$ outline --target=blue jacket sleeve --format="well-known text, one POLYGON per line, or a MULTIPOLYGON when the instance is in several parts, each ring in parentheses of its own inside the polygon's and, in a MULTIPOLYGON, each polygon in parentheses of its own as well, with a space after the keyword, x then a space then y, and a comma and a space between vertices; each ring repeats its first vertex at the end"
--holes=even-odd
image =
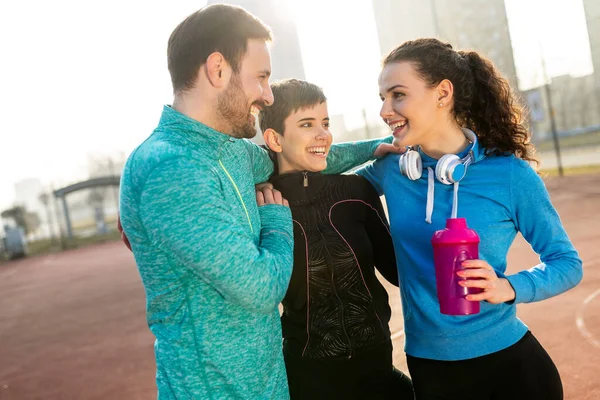
POLYGON ((225 298, 251 311, 265 313, 273 312, 285 295, 291 277, 293 258, 292 220, 289 208, 278 205, 267 205, 259 208, 262 225, 259 245, 257 245, 245 226, 246 220, 235 219, 221 193, 220 181, 217 175, 209 169, 201 168, 194 162, 181 157, 160 163, 149 175, 143 187, 140 198, 140 214, 143 226, 151 241, 173 257, 181 264, 209 284, 225 298))
POLYGON ((523 303, 540 301, 569 290, 581 281, 583 272, 582 263, 565 230, 558 214, 551 203, 548 193, 542 180, 532 168, 523 161, 519 159, 517 163, 511 163, 510 189, 512 208, 512 217, 526 241, 531 244, 532 248, 540 257, 541 263, 529 269, 506 277, 513 287, 516 293, 515 303, 523 303))
POLYGON ((357 170, 355 173, 367 179, 375 189, 380 196, 384 194, 383 184, 390 161, 389 157, 384 159, 377 160, 372 163, 366 165, 357 170))

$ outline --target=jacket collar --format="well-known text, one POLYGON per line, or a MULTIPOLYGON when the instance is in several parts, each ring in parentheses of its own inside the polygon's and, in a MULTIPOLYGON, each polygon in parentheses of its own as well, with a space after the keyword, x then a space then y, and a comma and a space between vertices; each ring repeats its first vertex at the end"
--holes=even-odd
POLYGON ((320 172, 315 172, 303 171, 277 175, 273 175, 270 180, 274 187, 282 193, 283 197, 292 202, 301 202, 310 201, 317 198, 322 194, 322 190, 326 183, 326 177, 320 172))
POLYGON ((204 147, 208 146, 216 151, 218 151, 222 145, 228 141, 233 142, 240 140, 218 131, 204 124, 185 115, 174 109, 170 105, 165 105, 159 122, 158 129, 167 128, 170 134, 178 135, 184 142, 194 143, 204 147))

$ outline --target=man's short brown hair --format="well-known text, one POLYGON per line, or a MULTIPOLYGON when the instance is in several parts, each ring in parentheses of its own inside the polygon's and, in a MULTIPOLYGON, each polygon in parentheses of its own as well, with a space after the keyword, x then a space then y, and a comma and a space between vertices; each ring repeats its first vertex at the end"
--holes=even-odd
POLYGON ((272 41, 272 31, 256 17, 240 7, 221 4, 215 4, 201 9, 190 15, 175 28, 168 41, 168 67, 171 77, 174 94, 191 89, 194 85, 198 70, 206 61, 209 55, 215 52, 221 53, 230 65, 235 73, 239 72, 241 61, 247 50, 248 39, 261 39, 267 42, 272 41))

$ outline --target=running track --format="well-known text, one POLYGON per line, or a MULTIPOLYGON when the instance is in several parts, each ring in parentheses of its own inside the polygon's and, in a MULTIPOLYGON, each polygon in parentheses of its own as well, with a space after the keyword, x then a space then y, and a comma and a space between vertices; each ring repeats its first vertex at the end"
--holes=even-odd
MULTIPOLYGON (((0 400, 26 400, 30 399, 61 400, 99 399, 130 400, 155 398, 153 339, 146 325, 144 314, 145 301, 143 289, 132 256, 124 246, 116 242, 8 263, 0 264, 0 400)), ((600 400, 600 174, 562 179, 555 178, 547 181, 553 200, 570 235, 584 261, 584 279, 578 287, 558 297, 539 303, 519 306, 518 314, 546 348, 555 361, 563 378, 566 400, 600 400)), ((406 371, 400 303, 396 289, 389 288, 394 315, 392 320, 395 348, 394 358, 397 366, 406 371)), ((509 257, 509 272, 530 267, 538 261, 526 242, 519 238, 514 244, 509 257)))

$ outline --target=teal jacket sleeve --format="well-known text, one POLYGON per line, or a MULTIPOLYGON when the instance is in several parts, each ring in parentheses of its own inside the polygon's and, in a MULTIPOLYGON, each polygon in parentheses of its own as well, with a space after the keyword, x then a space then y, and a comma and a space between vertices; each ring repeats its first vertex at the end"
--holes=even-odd
POLYGON ((143 187, 140 198, 140 214, 143 226, 150 240, 210 285, 229 301, 254 312, 266 313, 273 312, 285 295, 291 275, 293 260, 293 246, 291 213, 288 207, 277 205, 267 205, 259 208, 262 225, 260 244, 256 245, 245 225, 246 220, 235 219, 221 193, 220 181, 216 173, 208 168, 200 168, 197 163, 185 158, 177 158, 161 162, 149 175, 143 187))
POLYGON ((392 143, 393 135, 385 138, 335 144, 331 148, 327 160, 328 165, 324 173, 329 174, 339 174, 361 165, 371 160, 375 159, 374 153, 378 146, 383 143, 392 143))
POLYGON ((527 242, 531 244, 532 248, 540 257, 541 263, 529 269, 513 275, 506 276, 516 292, 515 303, 523 303, 539 301, 562 293, 577 285, 581 281, 583 272, 582 263, 565 230, 558 214, 551 203, 550 198, 543 181, 531 167, 519 159, 517 163, 511 163, 510 189, 513 221, 527 242))
MULTIPOLYGON (((359 166, 375 158, 374 153, 378 146, 382 143, 391 143, 394 137, 390 137, 368 140, 333 144, 327 157, 327 167, 324 173, 329 174, 337 174, 342 173, 359 166)), ((274 170, 272 161, 265 149, 248 140, 244 140, 252 161, 254 182, 255 184, 267 181, 270 177, 274 170)))
POLYGON ((243 139, 250 157, 252 163, 254 183, 256 184, 266 182, 270 178, 274 171, 274 165, 270 158, 266 149, 246 139, 243 139))

